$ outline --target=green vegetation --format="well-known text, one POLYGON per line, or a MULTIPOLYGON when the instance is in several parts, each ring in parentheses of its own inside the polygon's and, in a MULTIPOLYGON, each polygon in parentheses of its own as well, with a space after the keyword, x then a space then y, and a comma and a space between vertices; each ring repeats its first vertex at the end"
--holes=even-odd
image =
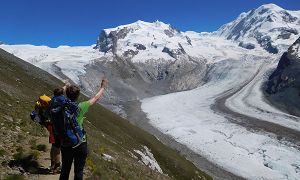
POLYGON ((36 146, 36 150, 46 152, 47 150, 47 145, 43 144, 39 144, 36 146))
MULTIPOLYGON (((198 169, 191 163, 174 150, 164 145, 153 136, 146 132, 134 126, 127 121, 99 105, 95 105, 89 112, 85 124, 85 128, 87 132, 89 151, 89 156, 87 160, 87 168, 90 173, 89 178, 94 179, 170 179, 212 179, 208 175, 198 169), (134 150, 138 150, 143 151, 143 146, 147 146, 151 151, 165 174, 159 173, 142 164, 140 160, 136 158, 134 150), (113 157, 113 160, 105 160, 101 154, 107 154, 113 157)), ((0 49, 0 123, 2 128, 0 130, 0 141, 7 146, 11 153, 11 160, 13 157, 15 162, 20 162, 33 168, 26 167, 28 171, 33 172, 39 166, 33 162, 39 157, 39 152, 47 149, 44 144, 37 144, 36 139, 47 134, 46 130, 39 125, 30 121, 29 114, 33 108, 34 102, 41 94, 52 95, 52 89, 63 85, 59 80, 45 72, 11 55, 0 49), (32 165, 25 164, 29 161, 32 165), (26 149, 29 153, 23 153, 26 149)), ((6 172, 5 162, 0 166, 0 171, 6 172)), ((0 159, 3 163, 10 159, 0 159)), ((83 95, 81 100, 87 99, 83 95)))
POLYGON ((47 150, 47 145, 43 144, 37 144, 37 140, 36 139, 32 139, 29 141, 30 147, 32 150, 36 150, 46 152, 47 150))
POLYGON ((13 175, 7 175, 5 178, 4 176, 4 180, 25 180, 25 177, 22 175, 15 174, 13 175))
POLYGON ((6 153, 6 151, 2 149, 0 149, 0 157, 4 156, 6 153))
POLYGON ((39 154, 37 151, 33 151, 28 153, 24 153, 23 151, 19 152, 18 152, 13 155, 14 160, 11 160, 9 164, 11 165, 9 166, 17 166, 21 167, 27 172, 33 173, 37 173, 39 169, 39 163, 37 161, 39 154))

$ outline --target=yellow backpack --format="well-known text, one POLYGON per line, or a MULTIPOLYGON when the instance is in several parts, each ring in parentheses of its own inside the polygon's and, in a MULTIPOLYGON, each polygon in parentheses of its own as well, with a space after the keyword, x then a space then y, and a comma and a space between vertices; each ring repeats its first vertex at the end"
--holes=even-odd
POLYGON ((34 109, 36 109, 35 110, 31 112, 30 116, 32 120, 42 125, 46 125, 44 124, 47 118, 45 117, 45 113, 51 100, 51 98, 49 96, 43 95, 42 96, 41 95, 37 101, 36 101, 34 109))
POLYGON ((49 96, 43 95, 42 96, 41 95, 37 101, 36 102, 35 107, 36 111, 37 109, 41 110, 45 110, 48 106, 51 100, 51 98, 49 96))

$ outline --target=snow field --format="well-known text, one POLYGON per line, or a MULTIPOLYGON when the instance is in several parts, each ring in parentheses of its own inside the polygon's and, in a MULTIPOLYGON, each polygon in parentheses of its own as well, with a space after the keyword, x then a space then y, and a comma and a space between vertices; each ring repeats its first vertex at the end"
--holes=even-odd
POLYGON ((64 46, 60 46, 56 48, 52 48, 45 46, 21 45, 0 45, 0 49, 1 48, 18 57, 54 75, 58 77, 53 66, 54 65, 61 69, 62 73, 63 73, 76 83, 79 83, 79 76, 85 74, 85 70, 84 66, 90 63, 94 59, 100 58, 104 54, 92 48, 95 45, 87 46, 80 46, 76 47, 64 46))

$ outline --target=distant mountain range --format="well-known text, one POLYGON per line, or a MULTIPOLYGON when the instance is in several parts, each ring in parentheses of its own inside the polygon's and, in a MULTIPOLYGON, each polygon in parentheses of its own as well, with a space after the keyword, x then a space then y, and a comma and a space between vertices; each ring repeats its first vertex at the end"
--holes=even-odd
POLYGON ((57 48, 51 48, 44 46, 20 45, 0 45, 5 50, 61 78, 69 78, 84 88, 87 93, 92 93, 97 87, 93 86, 104 76, 112 80, 109 91, 111 98, 104 99, 107 104, 118 104, 151 96, 196 88, 203 83, 208 67, 217 62, 227 59, 246 59, 255 56, 271 56, 285 52, 292 43, 298 38, 300 30, 300 11, 291 11, 285 10, 274 4, 267 4, 240 15, 237 19, 223 26, 219 30, 209 33, 199 33, 191 31, 183 32, 169 24, 158 21, 150 23, 151 22, 138 21, 130 24, 102 30, 95 45, 80 47, 61 46, 57 48))
POLYGON ((194 57, 198 57, 197 50, 201 48, 198 46, 206 36, 219 36, 237 42, 241 46, 248 49, 253 49, 260 46, 267 51, 275 54, 282 50, 286 50, 290 43, 296 40, 300 31, 300 11, 291 11, 285 10, 274 4, 267 4, 261 6, 258 8, 242 14, 235 20, 223 26, 215 32, 211 33, 182 32, 171 25, 158 21, 151 23, 140 21, 131 24, 119 26, 115 28, 105 29, 101 32, 97 41, 96 48, 105 53, 110 52, 128 57, 133 57, 134 60, 141 60, 147 58, 176 58, 184 53, 194 57))

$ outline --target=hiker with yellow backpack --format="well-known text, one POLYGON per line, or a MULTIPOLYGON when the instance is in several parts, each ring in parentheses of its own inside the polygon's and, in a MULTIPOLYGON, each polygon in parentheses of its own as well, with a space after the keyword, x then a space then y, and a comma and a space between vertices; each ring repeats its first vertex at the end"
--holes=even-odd
POLYGON ((60 164, 60 144, 61 143, 57 142, 57 138, 55 138, 52 124, 48 118, 47 115, 47 109, 51 100, 50 96, 45 95, 41 95, 38 99, 35 104, 34 111, 30 114, 31 118, 34 122, 39 123, 39 124, 47 129, 49 134, 49 143, 51 143, 50 157, 51 161, 50 170, 51 173, 55 174, 59 172, 60 164))
MULTIPOLYGON (((55 134, 53 124, 49 118, 49 107, 51 100, 50 96, 45 95, 41 95, 38 99, 35 104, 34 111, 30 114, 31 118, 34 122, 39 123, 39 124, 47 129, 49 134, 49 143, 51 143, 50 158, 51 159, 50 172, 51 173, 55 174, 60 173, 61 159, 60 154, 61 148, 60 150, 61 143, 59 137, 55 134)), ((65 86, 62 88, 58 88, 54 89, 53 94, 54 95, 52 99, 58 97, 63 96, 65 90, 69 83, 68 81, 65 81, 65 86)))

